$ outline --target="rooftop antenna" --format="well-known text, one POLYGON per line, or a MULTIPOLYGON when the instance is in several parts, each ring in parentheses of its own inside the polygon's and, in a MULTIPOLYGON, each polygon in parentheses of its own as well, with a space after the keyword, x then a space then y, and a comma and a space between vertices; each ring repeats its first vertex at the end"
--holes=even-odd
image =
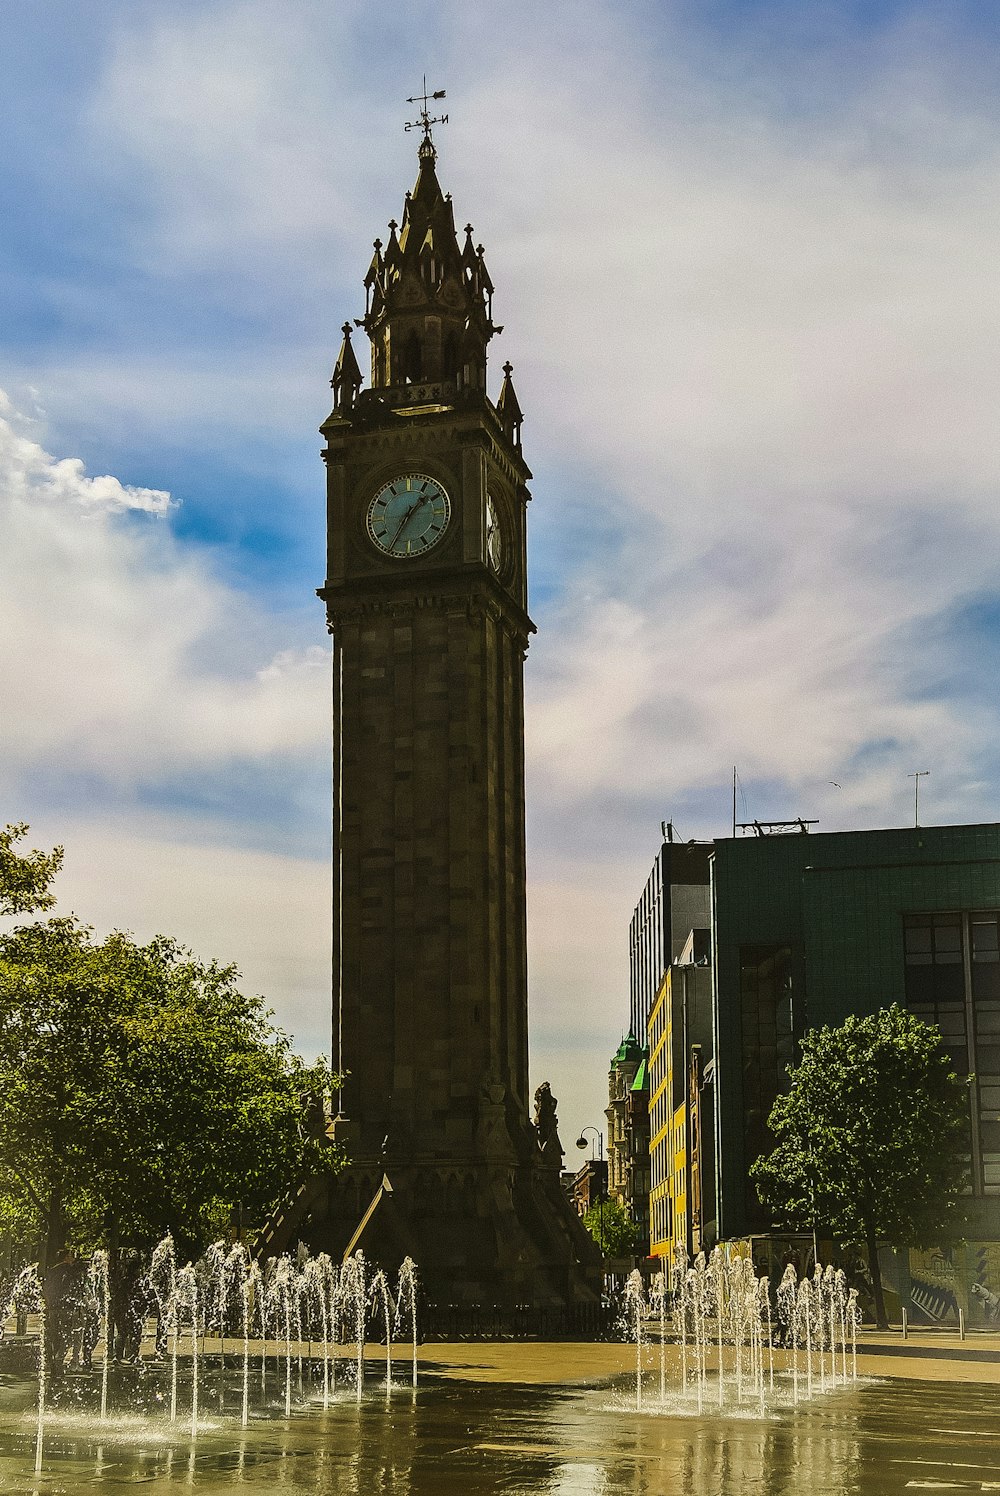
POLYGON ((919 828, 919 778, 928 776, 931 771, 913 771, 905 777, 913 777, 915 781, 914 808, 914 822, 915 828, 919 828))
POLYGON ((810 826, 819 824, 819 820, 798 817, 788 821, 761 821, 757 819, 743 823, 737 822, 735 828, 745 833, 750 831, 757 837, 795 833, 807 834, 810 826))
POLYGON ((741 782, 738 778, 737 766, 735 764, 733 768, 732 793, 732 834, 735 839, 737 830, 741 824, 737 819, 737 788, 742 799, 744 814, 748 814, 747 799, 741 782))
POLYGON ((426 86, 426 74, 422 81, 422 94, 408 97, 406 101, 411 104, 420 103, 422 107, 417 120, 405 122, 404 129, 407 132, 418 128, 423 130, 425 140, 431 141, 431 125, 438 123, 448 123, 447 113, 437 117, 430 117, 428 110, 428 103, 446 98, 446 90, 440 90, 428 93, 426 86))

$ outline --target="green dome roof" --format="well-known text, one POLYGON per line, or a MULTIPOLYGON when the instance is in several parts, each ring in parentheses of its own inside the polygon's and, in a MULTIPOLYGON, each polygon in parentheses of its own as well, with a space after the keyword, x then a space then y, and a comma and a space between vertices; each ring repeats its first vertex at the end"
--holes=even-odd
POLYGON ((619 1047, 612 1059, 612 1064, 623 1063, 638 1063, 643 1059, 645 1051, 631 1032, 623 1038, 619 1047))

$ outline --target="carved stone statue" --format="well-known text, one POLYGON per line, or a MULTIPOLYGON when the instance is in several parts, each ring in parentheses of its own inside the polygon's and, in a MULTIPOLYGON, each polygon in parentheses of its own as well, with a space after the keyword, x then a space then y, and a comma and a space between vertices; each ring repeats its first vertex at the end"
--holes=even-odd
POLYGON ((562 1167, 563 1151, 558 1134, 557 1110, 557 1100, 553 1095, 549 1084, 546 1080, 535 1091, 534 1125, 544 1165, 557 1168, 562 1167))

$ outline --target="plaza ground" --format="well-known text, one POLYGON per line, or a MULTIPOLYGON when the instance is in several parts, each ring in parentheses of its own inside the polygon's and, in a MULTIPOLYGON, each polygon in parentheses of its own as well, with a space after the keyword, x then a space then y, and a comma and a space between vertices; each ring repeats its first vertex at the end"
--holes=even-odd
MULTIPOLYGON (((862 1332, 858 1362, 859 1380, 793 1403, 787 1376, 767 1409, 730 1403, 721 1411, 709 1395, 698 1413, 692 1392, 680 1397, 680 1352, 669 1345, 666 1398, 658 1400, 658 1345, 647 1347, 644 1406, 635 1406, 635 1347, 618 1343, 472 1342, 419 1344, 420 1387, 409 1388, 411 1345, 394 1344, 391 1385, 385 1383, 386 1347, 369 1342, 362 1400, 357 1400, 349 1363, 353 1346, 336 1347, 341 1364, 329 1408, 324 1408, 314 1369, 301 1381, 293 1362, 291 1415, 286 1413, 285 1343, 267 1342, 267 1387, 258 1372, 264 1345, 253 1341, 252 1409, 248 1426, 240 1426, 243 1341, 220 1341, 199 1339, 201 1411, 195 1434, 188 1418, 194 1392, 189 1343, 180 1342, 178 1418, 169 1418, 170 1363, 112 1368, 108 1421, 97 1419, 103 1368, 80 1377, 70 1374, 47 1415, 40 1480, 32 1474, 37 1451, 35 1376, 0 1376, 0 1490, 21 1496, 46 1491, 72 1493, 141 1483, 148 1496, 173 1496, 181 1484, 205 1496, 299 1496, 308 1489, 329 1496, 367 1496, 374 1491, 406 1491, 409 1496, 708 1496, 907 1496, 914 1491, 1000 1491, 1000 1334, 917 1331, 904 1343, 896 1332, 862 1332)), ((31 1360, 34 1347, 27 1337, 18 1347, 31 1360)), ((776 1374, 789 1358, 775 1352, 776 1374)))
MULTIPOLYGON (((422 1369, 452 1379, 537 1386, 590 1386, 610 1378, 634 1374, 636 1362, 635 1345, 618 1343, 564 1342, 505 1342, 428 1343, 418 1346, 418 1364, 422 1369)), ((905 1343, 899 1331, 863 1331, 858 1340, 858 1376, 1000 1384, 1000 1333, 968 1334, 963 1342, 956 1333, 911 1330, 905 1343)), ((676 1381, 680 1370, 680 1353, 676 1346, 667 1345, 669 1375, 676 1381)), ((658 1344, 647 1347, 643 1361, 648 1372, 658 1366, 658 1344)), ((791 1359, 785 1351, 774 1351, 775 1369, 784 1369, 791 1359)), ((367 1360, 378 1360, 378 1347, 368 1346, 367 1360)), ((731 1347, 726 1348, 727 1367, 732 1353, 731 1347)), ((710 1369, 715 1365, 714 1355, 709 1362, 710 1369)))
MULTIPOLYGON (((418 1372, 454 1381, 545 1387, 595 1387, 614 1378, 635 1375, 636 1359, 635 1344, 615 1342, 515 1340, 511 1341, 417 1342, 418 1372)), ((954 1330, 911 1328, 905 1341, 898 1328, 885 1331, 863 1329, 858 1336, 858 1376, 865 1377, 1000 1385, 1000 1331, 970 1331, 962 1340, 954 1330)), ((215 1337, 199 1338, 199 1354, 215 1363, 222 1354, 234 1362, 242 1356, 242 1342, 231 1338, 222 1343, 215 1337)), ((385 1345, 373 1340, 365 1345, 366 1376, 377 1377, 386 1360, 385 1345)), ((393 1378, 401 1378, 412 1359, 411 1343, 399 1339, 392 1345, 393 1378)), ((648 1375, 659 1369, 659 1352, 655 1327, 651 1326, 651 1341, 644 1347, 643 1366, 648 1375)), ((669 1378, 676 1383, 681 1375, 680 1349, 668 1339, 665 1351, 669 1378)), ((322 1352, 316 1342, 292 1342, 292 1356, 314 1357, 322 1352)), ((268 1361, 284 1360, 285 1343, 268 1340, 266 1350, 268 1361)), ((772 1361, 777 1372, 791 1367, 790 1353, 775 1348, 772 1361)), ((330 1346, 331 1355, 344 1362, 355 1357, 354 1345, 330 1346)), ((257 1363, 266 1349, 258 1339, 250 1342, 250 1357, 257 1363)), ((182 1362, 190 1359, 190 1338, 182 1335, 178 1349, 182 1362)), ((152 1336, 143 1339, 143 1360, 153 1354, 152 1336)), ((1 1345, 13 1353, 19 1338, 9 1335, 1 1345)), ((708 1367, 710 1374, 716 1367, 715 1349, 710 1349, 708 1367)), ((725 1346, 725 1367, 730 1368, 734 1350, 725 1346)), ((30 1334, 19 1345, 26 1352, 34 1337, 30 1334)), ((102 1363, 99 1346, 94 1363, 102 1363)))

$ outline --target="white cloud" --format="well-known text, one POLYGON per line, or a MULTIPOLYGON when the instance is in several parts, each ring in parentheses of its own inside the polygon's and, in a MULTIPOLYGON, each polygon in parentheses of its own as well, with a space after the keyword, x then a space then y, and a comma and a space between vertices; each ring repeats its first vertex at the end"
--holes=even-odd
POLYGON ((172 502, 166 491, 124 485, 115 477, 108 475, 87 478, 82 460, 75 458, 54 459, 21 429, 28 421, 14 409, 6 392, 0 390, 0 460, 5 498, 9 503, 33 506, 48 504, 78 509, 84 512, 113 513, 134 510, 159 515, 165 514, 172 502))
MULTIPOLYGON (((33 430, 0 391, 0 698, 3 703, 4 750, 0 786, 8 818, 32 820, 32 845, 65 843, 67 862, 56 886, 60 913, 72 911, 102 932, 125 927, 144 940, 159 932, 171 934, 203 956, 238 962, 247 989, 263 994, 304 1053, 330 1052, 330 862, 241 844, 239 828, 206 814, 195 825, 180 811, 153 820, 133 803, 138 793, 177 780, 189 791, 214 772, 255 767, 262 783, 286 794, 297 762, 324 762, 328 753, 329 653, 323 645, 274 646, 286 629, 217 577, 197 550, 177 544, 170 531, 171 495, 161 490, 125 485, 113 476, 88 478, 79 459, 55 458, 25 430, 33 430), (97 784, 102 787, 97 806, 86 803, 97 784)), ((282 832, 272 825, 266 834, 277 844, 282 832)), ((319 825, 327 810, 315 806, 319 825)))
POLYGON ((170 496, 161 490, 128 486, 111 476, 88 478, 78 459, 57 459, 19 431, 10 406, 0 420, 0 630, 5 646, 0 659, 0 696, 5 706, 3 784, 9 796, 26 788, 39 773, 101 779, 122 792, 178 774, 206 771, 239 760, 325 754, 328 731, 327 651, 319 645, 274 648, 283 626, 217 577, 196 550, 175 543, 169 525, 170 496))
MULTIPOLYGON (((260 0, 235 0, 184 14, 168 9, 120 30, 88 116, 91 136, 112 174, 128 179, 135 168, 155 174, 156 214, 151 233, 136 237, 131 247, 139 260, 172 277, 188 266, 244 264, 255 278, 290 244, 313 243, 318 259, 329 257, 332 242, 351 232, 370 235, 365 215, 365 147, 372 129, 368 74, 351 43, 359 7, 344 0, 334 9, 303 0, 278 12, 260 0)), ((238 298, 241 287, 230 284, 229 294, 238 298)))
POLYGON ((912 759, 932 761, 947 791, 936 806, 942 819, 996 814, 996 789, 981 782, 998 730, 996 693, 948 690, 962 651, 948 639, 947 620, 971 599, 1000 591, 1000 450, 995 439, 1000 311, 994 292, 992 205, 1000 188, 1000 130, 956 72, 900 42, 807 117, 790 118, 775 75, 738 80, 695 76, 681 36, 652 113, 642 108, 643 73, 624 45, 603 60, 604 103, 587 90, 577 56, 537 112, 528 106, 549 60, 535 55, 503 79, 509 125, 489 194, 501 255, 514 256, 513 279, 495 270, 510 328, 526 345, 517 373, 530 460, 541 437, 547 474, 567 465, 585 490, 548 529, 578 561, 532 652, 529 733, 535 793, 566 808, 615 793, 670 803, 724 777, 735 759, 750 778, 786 784, 789 800, 834 778, 850 785, 834 812, 863 824, 898 816, 912 759), (625 537, 617 554, 602 543, 610 520, 625 537), (857 757, 873 741, 887 747, 862 769, 857 757), (513 243, 503 241, 505 221, 520 225, 513 243))
POLYGON ((195 825, 175 816, 166 821, 134 816, 111 827, 74 815, 36 818, 31 827, 31 845, 66 844, 65 865, 56 882, 57 914, 75 913, 102 936, 114 929, 127 929, 140 941, 162 932, 175 937, 202 958, 238 963, 244 991, 264 996, 276 1014, 276 1021, 294 1034, 300 1054, 330 1054, 331 1024, 330 908, 330 862, 211 842, 205 824, 195 825))

